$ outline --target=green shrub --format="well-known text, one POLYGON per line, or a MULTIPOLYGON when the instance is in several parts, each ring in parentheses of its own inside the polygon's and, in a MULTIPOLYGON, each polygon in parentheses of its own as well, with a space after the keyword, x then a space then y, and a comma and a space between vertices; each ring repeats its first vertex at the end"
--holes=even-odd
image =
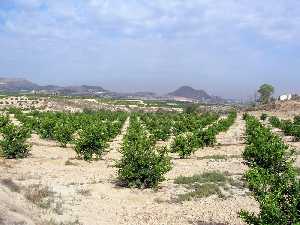
POLYGON ((295 116, 294 121, 288 120, 280 120, 279 118, 275 117, 271 117, 269 120, 270 124, 275 127, 281 129, 284 133, 286 135, 293 136, 295 141, 299 141, 300 139, 300 126, 298 117, 296 117, 295 116))
POLYGON ((145 127, 153 137, 152 136, 153 141, 162 140, 164 141, 168 139, 171 133, 171 125, 172 123, 171 116, 173 116, 166 113, 140 113, 139 116, 145 127))
MULTIPOLYGON (((213 146, 217 142, 216 137, 218 133, 227 131, 234 122, 237 116, 237 112, 230 112, 227 118, 218 121, 211 125, 205 130, 204 126, 213 122, 219 117, 213 114, 207 114, 203 115, 201 122, 192 122, 193 125, 190 125, 190 127, 183 125, 187 122, 183 122, 184 120, 177 124, 176 133, 178 134, 174 140, 171 147, 171 152, 176 152, 180 154, 180 158, 186 158, 190 156, 197 148, 202 148, 206 146, 213 146), (183 132, 178 132, 178 128, 182 127, 186 127, 185 131, 189 130, 193 131, 191 133, 183 132)), ((189 114, 188 118, 193 121, 197 118, 189 114)))
POLYGON ((33 117, 34 116, 29 116, 22 112, 21 112, 17 114, 15 114, 15 118, 19 121, 26 127, 32 131, 37 129, 38 127, 38 123, 37 118, 33 117))
POLYGON ((11 114, 18 114, 22 113, 22 110, 18 108, 15 107, 11 107, 7 109, 8 113, 11 114))
POLYGON ((6 158, 12 159, 13 158, 23 158, 27 156, 30 150, 29 147, 30 147, 27 143, 26 145, 26 140, 30 137, 30 133, 28 129, 24 127, 19 127, 15 125, 11 124, 8 124, 1 129, 3 138, 0 142, 1 155, 6 158))
POLYGON ((52 117, 48 116, 44 116, 46 117, 40 118, 38 128, 38 133, 40 134, 41 138, 48 139, 54 139, 54 128, 56 124, 57 120, 57 118, 52 117))
POLYGON ((118 178, 121 184, 125 186, 143 188, 156 187, 158 183, 164 180, 164 174, 170 170, 171 168, 170 158, 167 155, 166 149, 157 149, 152 145, 152 141, 148 138, 140 124, 135 116, 132 117, 130 126, 124 140, 122 148, 122 159, 115 165, 118 169, 118 178))
POLYGON ((242 119, 245 120, 248 118, 249 114, 247 113, 243 113, 242 119))
MULTIPOLYGON (((296 176, 296 169, 293 165, 292 152, 289 148, 279 136, 273 134, 269 128, 265 127, 254 117, 248 115, 246 122, 247 146, 243 155, 246 162, 250 168, 245 175, 249 188, 260 205, 260 213, 256 215, 245 211, 241 211, 240 216, 248 225, 266 225, 270 224, 275 225, 295 225, 299 224, 300 218, 300 183, 296 176)), ((281 122, 275 118, 269 118, 275 124, 281 122)))
POLYGON ((210 127, 205 130, 204 130, 197 132, 197 136, 199 140, 202 140, 204 146, 214 146, 217 141, 216 139, 217 131, 213 128, 215 127, 210 127))
POLYGON ((73 135, 74 131, 72 126, 68 124, 60 122, 59 124, 58 122, 54 128, 54 136, 55 140, 56 140, 60 143, 62 147, 66 147, 67 144, 73 140, 73 135))
POLYGON ((260 117, 260 120, 265 121, 268 117, 269 116, 265 113, 262 113, 260 117))
POLYGON ((171 151, 179 154, 180 158, 186 158, 188 157, 195 151, 194 146, 193 134, 187 133, 189 134, 179 135, 174 139, 174 140, 171 146, 171 151))
POLYGON ((184 112, 188 114, 198 113, 197 112, 197 111, 199 107, 199 105, 195 104, 189 104, 184 108, 184 112))
POLYGON ((241 212, 241 217, 250 225, 254 224, 263 225, 267 224, 278 225, 296 225, 300 221, 299 208, 300 203, 299 198, 300 189, 299 182, 295 175, 295 171, 290 167, 284 172, 280 174, 276 174, 269 170, 258 167, 254 167, 246 173, 246 179, 247 179, 249 188, 254 194, 255 199, 259 202, 260 206, 260 213, 257 215, 244 211, 241 212))
POLYGON ((281 123, 280 119, 274 116, 273 116, 269 118, 269 123, 273 126, 277 128, 280 128, 281 130, 281 123))
POLYGON ((93 159, 94 155, 98 160, 101 157, 107 147, 108 147, 107 142, 106 132, 104 127, 100 125, 94 124, 96 125, 91 125, 86 127, 85 129, 80 131, 79 134, 80 138, 78 138, 75 142, 75 150, 78 156, 83 159, 88 161, 93 159))
POLYGON ((8 116, 4 115, 5 116, 0 116, 0 130, 3 126, 4 128, 10 121, 8 116))
POLYGON ((295 116, 294 119, 294 124, 300 125, 300 116, 295 116))

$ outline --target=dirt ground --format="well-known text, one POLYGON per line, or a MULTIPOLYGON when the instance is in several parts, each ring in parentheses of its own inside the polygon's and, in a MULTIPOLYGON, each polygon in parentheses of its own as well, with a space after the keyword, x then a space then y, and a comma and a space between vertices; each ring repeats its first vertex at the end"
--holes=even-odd
POLYGON ((241 155, 244 149, 244 136, 245 124, 242 117, 240 113, 235 123, 227 132, 219 134, 217 138, 218 144, 214 147, 207 147, 199 150, 188 159, 180 159, 175 154, 171 154, 173 167, 171 171, 166 175, 166 180, 160 184, 158 189, 154 190, 150 189, 144 190, 124 188, 116 186, 116 170, 113 166, 121 156, 119 152, 123 138, 129 123, 127 119, 121 133, 110 145, 108 153, 100 160, 89 163, 77 159, 71 145, 67 148, 61 148, 56 142, 42 140, 35 134, 30 140, 32 148, 30 157, 20 160, 0 160, 0 223, 5 225, 18 224, 52 225, 59 224, 108 225, 120 224, 125 225, 166 225, 215 224, 219 223, 233 225, 244 225, 237 213, 242 209, 257 212, 259 211, 258 205, 245 188, 231 190, 231 195, 225 198, 221 198, 215 195, 210 197, 181 202, 174 201, 178 195, 186 191, 184 187, 174 183, 174 179, 180 175, 189 176, 210 171, 226 172, 230 177, 240 181, 247 168, 243 163, 241 155), (49 201, 41 205, 28 200, 30 191, 38 187, 48 193, 49 201))

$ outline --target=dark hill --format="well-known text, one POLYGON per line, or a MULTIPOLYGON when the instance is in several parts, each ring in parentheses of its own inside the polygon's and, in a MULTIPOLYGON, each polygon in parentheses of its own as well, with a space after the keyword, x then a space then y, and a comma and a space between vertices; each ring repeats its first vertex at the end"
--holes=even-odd
POLYGON ((173 92, 169 93, 168 95, 175 97, 181 97, 193 99, 202 100, 209 100, 213 98, 203 90, 197 90, 192 88, 192 87, 187 86, 183 86, 173 92))

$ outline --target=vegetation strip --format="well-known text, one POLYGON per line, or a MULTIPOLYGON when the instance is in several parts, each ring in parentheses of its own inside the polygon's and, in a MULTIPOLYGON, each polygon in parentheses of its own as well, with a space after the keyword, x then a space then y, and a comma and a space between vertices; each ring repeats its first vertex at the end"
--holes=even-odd
POLYGON ((234 186, 234 187, 238 188, 242 188, 243 184, 239 181, 232 179, 227 173, 223 173, 217 171, 207 172, 202 174, 198 174, 188 177, 184 176, 180 176, 175 179, 173 183, 180 185, 184 185, 188 190, 193 190, 183 194, 179 194, 177 200, 178 202, 187 201, 197 198, 202 198, 207 197, 212 195, 216 195, 221 198, 225 197, 225 192, 228 197, 230 187, 234 186))
POLYGON ((216 142, 216 137, 220 132, 224 132, 228 130, 232 126, 235 121, 237 116, 237 112, 231 112, 226 119, 221 119, 207 128, 208 129, 202 129, 206 126, 203 125, 197 129, 195 129, 191 132, 177 135, 172 144, 171 148, 172 152, 177 152, 181 158, 186 158, 190 156, 198 148, 202 148, 206 146, 213 146, 216 142))
POLYGON ((158 183, 164 180, 164 174, 171 169, 171 164, 170 159, 167 155, 167 152, 165 148, 156 148, 155 144, 147 134, 143 128, 138 118, 138 114, 132 114, 130 124, 126 135, 123 142, 122 151, 121 149, 122 157, 117 163, 116 166, 118 169, 118 175, 119 183, 124 186, 133 187, 143 188, 156 187, 158 183))
POLYGON ((4 136, 4 140, 0 144, 2 147, 2 153, 7 158, 16 158, 25 157, 29 151, 29 147, 25 143, 26 139, 29 138, 31 133, 37 133, 42 139, 55 140, 60 143, 61 147, 65 147, 69 144, 75 144, 75 150, 79 158, 86 160, 99 159, 108 147, 108 142, 112 140, 118 135, 128 115, 127 113, 123 112, 97 111, 86 111, 82 113, 50 112, 46 112, 32 111, 28 113, 25 113, 20 110, 15 108, 10 108, 7 113, 13 114, 23 124, 19 127, 11 124, 7 116, 1 116, 0 121, 1 131, 4 136), (14 151, 16 153, 8 153, 6 149, 11 149, 10 152, 14 151), (18 149, 13 150, 14 147, 18 149))
POLYGON ((299 225, 300 219, 300 184, 297 178, 297 173, 296 169, 293 165, 293 151, 284 142, 280 137, 272 133, 270 129, 264 126, 253 116, 247 114, 243 115, 246 121, 246 139, 247 145, 243 155, 245 162, 250 168, 250 169, 245 175, 249 188, 260 205, 260 213, 256 215, 253 213, 241 211, 240 216, 248 225, 263 225, 267 224, 278 225, 299 225))
POLYGON ((295 138, 295 141, 299 141, 300 139, 300 116, 295 116, 293 120, 282 120, 277 117, 273 116, 269 118, 269 122, 272 126, 280 129, 283 131, 285 135, 292 136, 295 138))

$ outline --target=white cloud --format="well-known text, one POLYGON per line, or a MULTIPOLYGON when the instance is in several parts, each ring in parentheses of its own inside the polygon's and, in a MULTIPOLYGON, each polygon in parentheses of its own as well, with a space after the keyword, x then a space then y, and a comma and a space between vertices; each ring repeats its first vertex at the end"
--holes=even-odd
MULTIPOLYGON (((240 35, 241 32, 251 32, 259 38, 263 38, 278 41, 294 41, 300 37, 300 3, 296 0, 266 0, 262 1, 256 0, 191 0, 187 1, 177 0, 154 0, 150 1, 142 0, 81 0, 77 1, 67 0, 63 1, 49 0, 12 0, 15 4, 15 10, 1 13, 9 26, 6 27, 8 31, 14 32, 21 31, 24 35, 28 29, 28 35, 38 34, 39 29, 43 35, 46 33, 51 34, 64 33, 66 30, 74 34, 82 31, 96 37, 122 36, 141 37, 191 37, 198 38, 204 35, 214 36, 227 35, 240 35), (44 31, 48 28, 48 32, 44 31)), ((73 37, 77 35, 70 35, 73 37)))

